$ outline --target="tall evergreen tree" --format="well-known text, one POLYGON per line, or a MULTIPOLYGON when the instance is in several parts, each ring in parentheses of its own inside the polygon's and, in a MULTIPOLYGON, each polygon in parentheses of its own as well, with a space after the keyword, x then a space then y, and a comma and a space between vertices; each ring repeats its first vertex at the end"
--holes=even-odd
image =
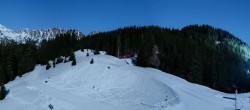
POLYGON ((0 92, 0 100, 3 100, 4 99, 6 95, 6 91, 5 87, 3 83, 1 83, 0 92))
POLYGON ((72 59, 72 66, 76 65, 76 61, 75 54, 72 59))
POLYGON ((152 67, 159 68, 160 64, 160 61, 158 57, 159 51, 159 49, 157 45, 154 45, 152 51, 152 56, 150 58, 150 64, 154 66, 152 67))
POLYGON ((69 60, 72 61, 72 66, 76 65, 76 60, 74 52, 71 52, 69 60))

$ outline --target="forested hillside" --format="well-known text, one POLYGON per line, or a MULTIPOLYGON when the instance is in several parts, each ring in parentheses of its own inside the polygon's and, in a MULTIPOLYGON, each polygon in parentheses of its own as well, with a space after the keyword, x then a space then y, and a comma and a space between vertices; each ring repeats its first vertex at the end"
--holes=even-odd
POLYGON ((2 41, 0 45, 0 83, 6 83, 12 80, 17 76, 21 76, 25 73, 33 70, 36 64, 46 65, 50 59, 56 64, 60 58, 60 62, 67 60, 65 59, 61 59, 60 56, 65 56, 65 58, 71 55, 76 50, 86 48, 98 50, 103 50, 108 52, 108 54, 119 57, 137 55, 136 65, 144 67, 153 67, 178 76, 183 78, 191 82, 201 84, 223 92, 234 92, 234 85, 238 86, 239 92, 245 92, 250 91, 250 82, 249 67, 247 64, 247 58, 246 56, 247 52, 240 48, 248 45, 228 32, 205 25, 200 26, 196 25, 191 25, 180 30, 176 29, 163 28, 155 26, 135 27, 137 26, 122 28, 112 31, 99 33, 79 38, 76 33, 68 33, 57 35, 54 39, 44 40, 39 44, 31 40, 27 40, 26 43, 19 43, 12 40, 6 41, 2 41))
POLYGON ((197 26, 199 25, 191 25, 180 30, 176 29, 163 28, 155 26, 137 27, 136 26, 123 28, 108 32, 104 32, 93 35, 91 35, 81 39, 81 45, 86 48, 90 48, 98 50, 105 50, 111 55, 118 56, 138 54, 137 63, 138 66, 159 68, 161 70, 181 77, 191 82, 200 84, 225 92, 234 92, 234 85, 238 86, 239 91, 242 92, 250 91, 250 77, 247 71, 249 68, 246 62, 245 52, 240 49, 241 46, 246 46, 246 44, 228 32, 220 29, 217 29, 207 25, 197 26), (232 45, 232 41, 240 47, 232 45))
MULTIPOLYGON (((2 41, 0 45, 0 83, 6 83, 15 79, 16 76, 20 76, 24 74, 33 70, 36 64, 40 64, 45 65, 49 60, 56 61, 60 61, 55 59, 57 58, 58 60, 60 56, 64 56, 66 57, 70 56, 70 54, 76 50, 80 49, 79 40, 80 39, 77 35, 77 33, 64 33, 66 34, 61 34, 56 36, 55 38, 47 40, 45 39, 40 43, 35 42, 31 40, 24 41, 27 43, 21 43, 13 41, 15 40, 2 41)), ((66 59, 61 59, 64 60, 66 59)))

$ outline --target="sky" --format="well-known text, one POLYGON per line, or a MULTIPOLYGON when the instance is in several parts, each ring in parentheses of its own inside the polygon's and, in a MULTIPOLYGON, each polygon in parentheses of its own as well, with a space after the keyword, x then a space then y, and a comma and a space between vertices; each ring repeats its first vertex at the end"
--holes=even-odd
POLYGON ((11 29, 21 29, 25 28, 34 29, 43 29, 55 27, 70 29, 77 29, 86 34, 95 31, 108 31, 127 26, 143 26, 154 25, 163 27, 176 28, 180 29, 191 24, 207 24, 228 31, 237 37, 250 44, 250 0, 0 0, 0 24, 1 24, 11 29))

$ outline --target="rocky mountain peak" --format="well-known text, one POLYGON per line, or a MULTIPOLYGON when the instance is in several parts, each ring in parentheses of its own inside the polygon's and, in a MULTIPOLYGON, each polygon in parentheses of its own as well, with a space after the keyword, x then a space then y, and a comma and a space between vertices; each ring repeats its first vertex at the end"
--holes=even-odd
POLYGON ((65 30, 67 29, 59 28, 51 28, 47 29, 33 30, 27 29, 27 28, 19 30, 13 30, 9 29, 4 26, 0 24, 0 39, 9 39, 14 40, 20 42, 25 42, 25 40, 30 39, 35 41, 40 42, 44 39, 48 39, 55 38, 57 34, 62 34, 66 33, 75 34, 80 37, 84 36, 81 32, 75 29, 65 30))

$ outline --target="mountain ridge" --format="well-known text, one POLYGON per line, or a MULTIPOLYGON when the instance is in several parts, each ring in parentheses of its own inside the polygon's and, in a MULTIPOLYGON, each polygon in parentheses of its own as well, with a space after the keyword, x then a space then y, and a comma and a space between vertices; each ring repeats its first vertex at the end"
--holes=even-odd
POLYGON ((57 28, 39 29, 35 30, 24 28, 26 29, 14 30, 10 29, 6 27, 1 24, 0 25, 0 39, 3 40, 13 40, 18 42, 23 43, 27 40, 31 40, 35 41, 39 43, 40 42, 44 39, 49 40, 47 39, 55 38, 57 35, 62 34, 68 33, 73 34, 73 33, 80 37, 83 37, 84 35, 83 33, 75 29, 68 29, 68 30, 61 28, 57 28))

